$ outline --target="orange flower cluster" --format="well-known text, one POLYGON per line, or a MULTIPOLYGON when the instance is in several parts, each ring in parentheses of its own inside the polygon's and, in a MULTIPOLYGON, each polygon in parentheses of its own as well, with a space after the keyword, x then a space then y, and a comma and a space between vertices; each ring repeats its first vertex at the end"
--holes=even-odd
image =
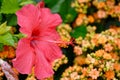
POLYGON ((0 58, 4 59, 9 58, 7 59, 11 59, 15 57, 15 49, 13 47, 9 46, 4 46, 2 51, 0 51, 0 58))
POLYGON ((97 22, 99 23, 103 20, 101 19, 104 19, 110 16, 114 18, 118 18, 119 22, 120 20, 120 3, 119 1, 116 5, 115 0, 75 0, 72 4, 71 6, 75 8, 78 13, 78 17, 76 18, 74 26, 79 26, 83 24, 89 24, 97 22), (90 11, 88 10, 92 10, 92 12, 90 11))
POLYGON ((68 67, 63 73, 61 79, 59 80, 119 80, 120 78, 120 35, 120 28, 117 27, 120 27, 116 24, 113 24, 107 25, 109 19, 115 19, 116 21, 120 21, 120 2, 115 0, 73 0, 71 7, 75 9, 78 14, 77 16, 72 23, 68 24, 68 23, 61 24, 57 29, 62 39, 62 40, 70 42, 71 38, 74 39, 73 42, 74 45, 72 45, 73 49, 73 53, 75 53, 75 57, 73 63, 74 63, 73 66, 68 67), (76 38, 74 37, 76 36, 69 34, 76 31, 76 35, 79 34, 79 30, 78 32, 75 27, 81 27, 81 25, 85 25, 87 30, 87 33, 85 37, 81 36, 80 36, 76 38), (105 30, 99 33, 96 33, 99 27, 105 28, 104 27, 108 29, 103 29, 105 30), (73 31, 72 29, 73 27, 73 31))
POLYGON ((88 28, 87 26, 88 32, 85 38, 84 39, 80 37, 78 38, 76 38, 73 52, 74 52, 76 56, 74 60, 74 65, 66 69, 62 76, 61 80, 74 80, 78 79, 83 80, 97 80, 101 79, 110 80, 119 79, 120 75, 119 76, 120 70, 120 56, 119 52, 120 50, 119 46, 120 30, 116 28, 111 28, 105 31, 103 31, 100 33, 96 33, 95 30, 97 28, 88 26, 88 28))

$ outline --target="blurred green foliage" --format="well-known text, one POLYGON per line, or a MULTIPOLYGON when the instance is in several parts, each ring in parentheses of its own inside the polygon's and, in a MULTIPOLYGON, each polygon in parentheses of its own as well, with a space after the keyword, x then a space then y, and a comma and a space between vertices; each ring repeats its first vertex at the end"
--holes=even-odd
POLYGON ((55 13, 56 13, 56 12, 60 14, 62 18, 64 23, 69 23, 73 22, 77 15, 77 13, 74 8, 71 7, 71 2, 75 0, 55 0, 53 1, 49 0, 45 0, 45 3, 47 7, 51 8, 52 12, 55 13))
POLYGON ((14 13, 19 9, 19 5, 17 0, 3 0, 2 3, 1 10, 0 11, 1 13, 10 14, 14 13))
POLYGON ((80 26, 79 26, 73 29, 71 33, 71 36, 74 38, 79 38, 77 37, 82 36, 84 38, 85 37, 87 33, 87 29, 85 28, 88 26, 82 25, 80 26))

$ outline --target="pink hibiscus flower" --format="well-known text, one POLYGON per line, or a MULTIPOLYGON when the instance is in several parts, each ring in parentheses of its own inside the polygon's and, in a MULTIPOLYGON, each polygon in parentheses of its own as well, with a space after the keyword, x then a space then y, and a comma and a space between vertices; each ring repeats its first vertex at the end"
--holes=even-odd
POLYGON ((51 62, 52 62, 56 59, 61 57, 62 56, 62 52, 58 45, 55 43, 59 42, 60 38, 60 37, 56 31, 56 26, 57 26, 62 22, 61 17, 57 14, 52 14, 48 8, 44 8, 44 4, 45 3, 41 2, 36 5, 38 6, 35 6, 31 4, 29 4, 25 6, 20 10, 16 13, 18 19, 18 23, 20 26, 20 32, 25 34, 28 36, 24 38, 23 38, 19 41, 18 46, 16 52, 16 57, 13 61, 13 65, 19 72, 23 74, 27 74, 31 73, 33 67, 34 67, 34 71, 35 75, 38 79, 42 79, 48 77, 49 77, 54 73, 52 69, 51 62))

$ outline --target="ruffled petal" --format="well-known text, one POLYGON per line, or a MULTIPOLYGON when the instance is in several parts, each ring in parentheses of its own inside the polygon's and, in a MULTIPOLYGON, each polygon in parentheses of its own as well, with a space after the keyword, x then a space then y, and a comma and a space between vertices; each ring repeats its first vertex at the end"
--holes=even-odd
POLYGON ((48 29, 44 32, 40 34, 40 40, 42 40, 47 41, 45 40, 50 41, 48 40, 53 41, 60 41, 60 36, 56 30, 54 29, 49 29, 51 28, 48 29))
POLYGON ((18 23, 20 26, 20 31, 23 33, 28 35, 29 37, 31 35, 34 28, 35 28, 36 26, 37 28, 40 23, 40 13, 37 7, 31 4, 29 4, 23 7, 23 8, 18 11, 17 10, 16 16, 17 14, 18 23))
MULTIPOLYGON (((44 41, 43 41, 39 42, 39 44, 42 46, 39 46, 40 50, 43 52, 46 59, 49 63, 53 62, 54 60, 59 58, 62 57, 62 52, 60 48, 59 46, 58 48, 58 45, 56 43, 44 41)), ((38 44, 38 43, 37 43, 37 44, 38 44)))
POLYGON ((42 79, 52 76, 54 73, 52 69, 51 65, 46 59, 43 52, 37 47, 35 48, 36 56, 35 69, 34 67, 35 71, 34 69, 35 73, 35 75, 37 78, 38 79, 42 79))
POLYGON ((16 52, 16 58, 11 62, 13 62, 13 66, 21 73, 23 74, 27 74, 31 73, 32 67, 34 65, 34 61, 35 55, 33 50, 34 49, 30 47, 30 43, 28 39, 21 39, 18 44, 18 46, 16 52))
POLYGON ((50 9, 48 8, 42 8, 38 7, 38 8, 41 13, 41 21, 40 26, 45 29, 48 28, 56 28, 60 23, 61 25, 62 20, 60 16, 57 14, 55 14, 51 13, 50 9))
POLYGON ((35 72, 36 75, 38 79, 41 79, 52 76, 54 72, 53 71, 51 66, 53 65, 51 63, 56 59, 61 57, 62 55, 62 53, 60 49, 56 44, 43 41, 39 41, 41 42, 36 42, 34 46, 35 46, 36 57, 35 72))
POLYGON ((61 17, 57 14, 55 14, 51 13, 50 9, 49 8, 45 8, 41 7, 43 5, 42 2, 38 3, 37 8, 38 6, 38 8, 41 13, 41 17, 40 28, 40 33, 41 31, 40 36, 43 38, 45 38, 56 41, 56 40, 60 39, 60 37, 56 31, 56 28, 60 23, 61 25, 62 21, 61 17))

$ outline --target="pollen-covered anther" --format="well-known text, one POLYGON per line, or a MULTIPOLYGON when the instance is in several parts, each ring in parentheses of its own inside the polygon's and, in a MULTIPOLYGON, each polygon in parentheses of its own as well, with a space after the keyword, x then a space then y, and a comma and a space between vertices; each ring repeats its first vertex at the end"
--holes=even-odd
POLYGON ((68 41, 61 40, 60 42, 59 40, 57 44, 59 47, 68 48, 69 45, 73 45, 72 42, 72 40, 68 42, 68 41))

